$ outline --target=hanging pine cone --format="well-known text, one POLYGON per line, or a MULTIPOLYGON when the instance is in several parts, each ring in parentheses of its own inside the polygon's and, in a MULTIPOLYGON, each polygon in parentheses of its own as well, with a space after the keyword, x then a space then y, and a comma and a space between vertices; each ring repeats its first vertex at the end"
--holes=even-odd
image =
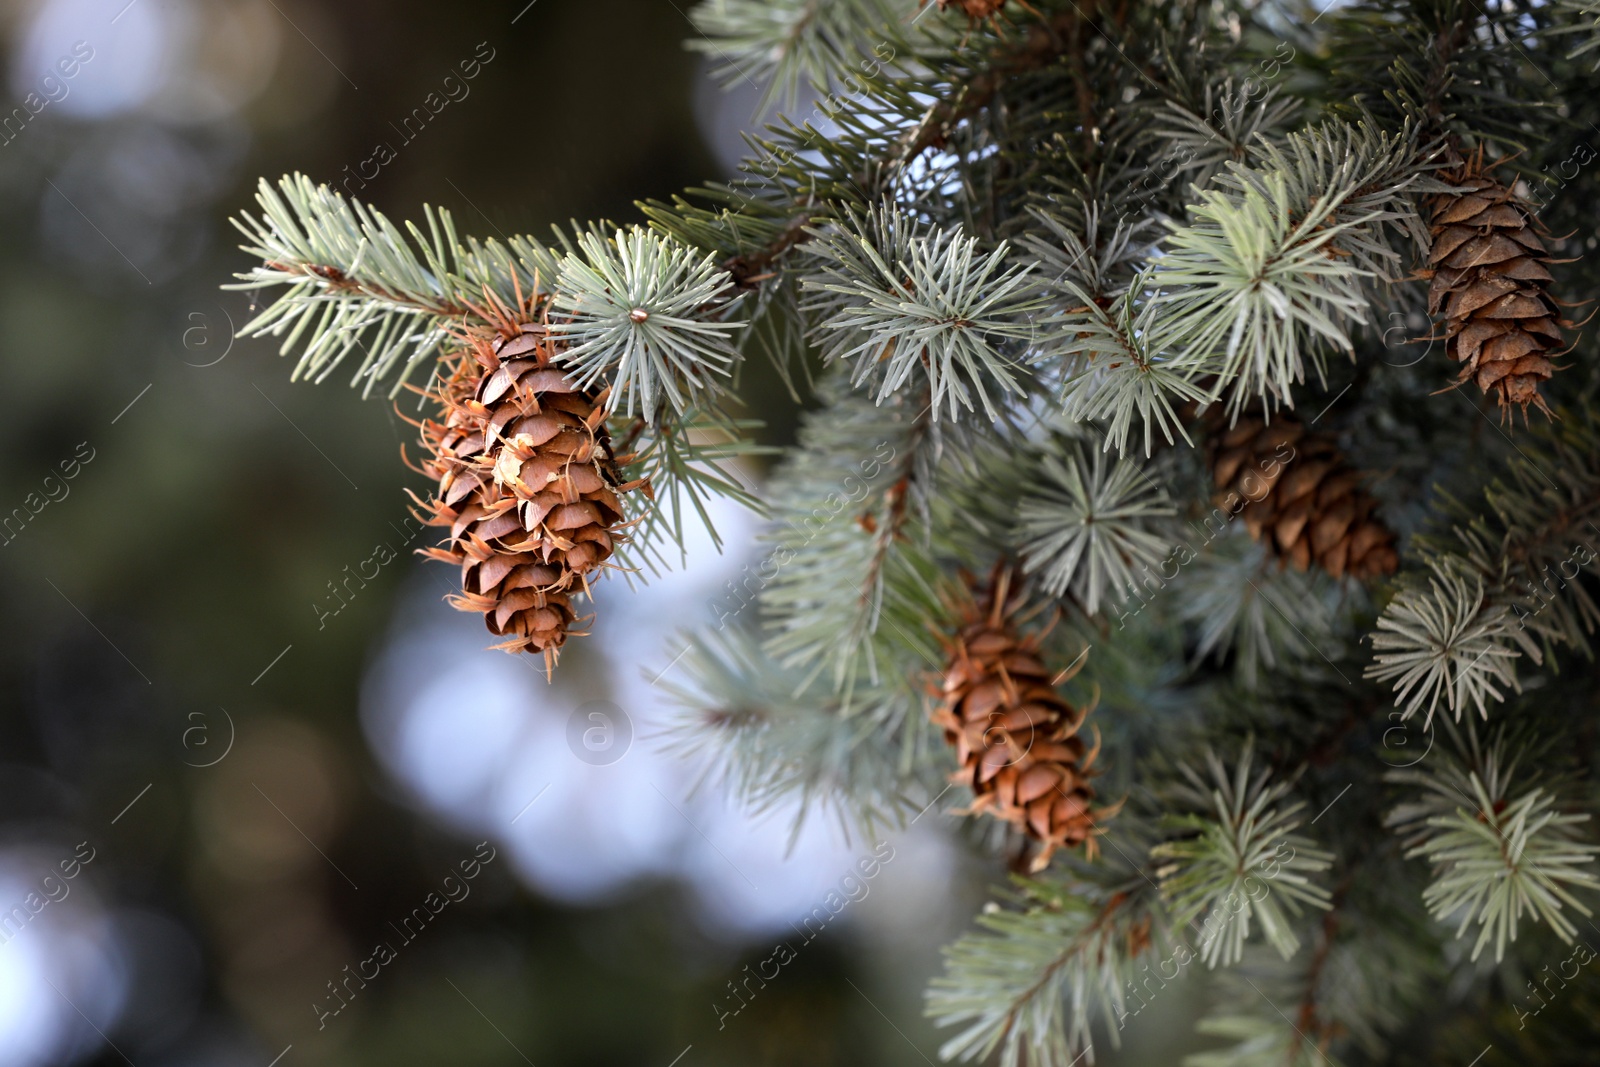
POLYGON ((1090 809, 1095 793, 1088 781, 1099 743, 1089 752, 1078 733, 1088 709, 1076 710, 1060 696, 1037 652, 1041 633, 1019 636, 1014 617, 1022 605, 1015 599, 1008 600, 1012 572, 998 568, 980 602, 968 602, 965 624, 949 646, 950 658, 942 683, 942 703, 931 716, 955 750, 961 766, 951 780, 969 787, 975 795, 969 813, 985 812, 1011 824, 1037 845, 1030 870, 1043 870, 1056 849, 1084 845, 1089 855, 1095 854, 1096 821, 1109 813, 1090 809))
POLYGON ((1243 412, 1232 427, 1227 427, 1216 408, 1210 414, 1209 459, 1218 492, 1214 500, 1218 507, 1239 513, 1254 540, 1265 542, 1277 557, 1304 572, 1313 562, 1336 578, 1348 575, 1361 580, 1394 573, 1399 563, 1392 532, 1374 515, 1376 502, 1361 486, 1361 473, 1348 466, 1331 436, 1309 430, 1299 421, 1280 412, 1269 423, 1258 409, 1243 412))
POLYGON ((1537 223, 1524 202, 1489 173, 1481 149, 1475 158, 1440 176, 1463 191, 1430 198, 1432 245, 1425 277, 1431 277, 1429 313, 1445 316, 1446 353, 1463 366, 1457 384, 1472 381, 1497 400, 1503 414, 1516 404, 1526 414, 1529 403, 1551 413, 1537 387, 1557 369, 1551 360, 1565 353, 1563 328, 1575 325, 1559 317, 1557 305, 1546 289, 1553 279, 1545 264, 1553 262, 1536 230, 1537 223))
POLYGON ((607 562, 621 536, 617 529, 623 515, 617 496, 635 485, 621 485, 604 421, 603 396, 578 389, 554 363, 562 344, 538 323, 485 314, 498 322, 496 331, 465 334, 462 358, 432 394, 442 407, 443 422, 425 421, 420 432, 430 455, 422 470, 438 479, 437 495, 425 504, 424 522, 450 530, 446 542, 424 554, 462 566, 462 592, 450 600, 460 610, 481 612, 491 633, 507 639, 493 647, 511 652, 542 652, 548 674, 578 621, 573 598, 590 592, 590 580, 607 562))

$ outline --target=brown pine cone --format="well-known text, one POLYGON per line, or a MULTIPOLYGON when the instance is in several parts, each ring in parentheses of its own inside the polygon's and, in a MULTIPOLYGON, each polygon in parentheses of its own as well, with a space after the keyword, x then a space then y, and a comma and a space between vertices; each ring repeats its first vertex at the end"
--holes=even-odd
POLYGON ((1281 412, 1269 424, 1258 410, 1243 412, 1231 428, 1223 425, 1220 413, 1213 409, 1208 445, 1218 507, 1240 515, 1253 538, 1264 543, 1281 560, 1304 572, 1313 562, 1336 578, 1347 575, 1362 580, 1393 573, 1399 565, 1392 532, 1375 516, 1376 502, 1361 486, 1361 473, 1348 466, 1331 436, 1309 430, 1297 420, 1281 412))
POLYGON ((1485 394, 1493 394, 1504 415, 1515 404, 1526 414, 1529 403, 1550 414, 1537 387, 1557 370, 1551 359, 1566 353, 1562 328, 1574 325, 1562 319, 1547 287, 1554 280, 1546 265, 1552 261, 1536 229, 1538 225, 1525 203, 1484 168, 1481 149, 1475 158, 1440 176, 1463 191, 1430 198, 1432 245, 1425 277, 1431 277, 1429 313, 1445 316, 1446 352, 1463 366, 1457 384, 1474 381, 1485 394))
POLYGON ((1095 855, 1096 820, 1108 813, 1090 810, 1095 793, 1089 782, 1098 746, 1089 751, 1078 733, 1088 709, 1076 710, 1060 696, 1037 653, 1041 632, 1019 636, 1014 619, 1022 604, 1008 599, 1011 571, 998 568, 980 602, 968 603, 966 620, 957 637, 948 642, 950 657, 942 685, 942 703, 931 715, 935 724, 942 727, 961 764, 951 781, 970 787, 975 798, 968 813, 986 813, 1009 823, 1036 844, 1030 870, 1043 870, 1056 849, 1084 845, 1089 856, 1095 855))
POLYGON ((493 648, 541 653, 550 672, 566 639, 578 622, 573 597, 590 594, 589 579, 605 566, 621 536, 622 509, 617 494, 635 487, 621 484, 604 421, 603 397, 577 388, 553 362, 563 344, 538 323, 500 319, 497 330, 466 334, 463 357, 432 394, 442 407, 443 421, 424 421, 420 433, 430 456, 422 469, 439 480, 436 497, 424 504, 423 522, 450 530, 446 542, 424 554, 462 566, 462 592, 449 601, 460 610, 481 612, 492 635, 507 638, 493 648))

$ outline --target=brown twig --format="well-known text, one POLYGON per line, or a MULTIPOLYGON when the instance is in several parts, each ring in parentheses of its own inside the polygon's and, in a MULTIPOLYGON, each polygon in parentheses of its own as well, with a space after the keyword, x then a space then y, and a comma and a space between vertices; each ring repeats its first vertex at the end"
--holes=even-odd
POLYGON ((473 312, 469 307, 450 301, 427 303, 415 299, 412 294, 406 294, 367 282, 362 282, 350 277, 340 268, 330 265, 307 263, 287 263, 269 260, 262 265, 266 269, 318 279, 326 290, 346 295, 365 296, 446 318, 465 316, 473 312))

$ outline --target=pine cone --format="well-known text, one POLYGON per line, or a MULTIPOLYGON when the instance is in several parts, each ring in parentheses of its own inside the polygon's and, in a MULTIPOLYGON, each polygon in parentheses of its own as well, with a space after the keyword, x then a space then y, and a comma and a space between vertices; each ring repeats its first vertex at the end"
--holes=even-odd
POLYGON ((1020 637, 1013 619, 1021 603, 1007 600, 1011 574, 1000 568, 979 603, 969 603, 965 624, 950 645, 950 660, 942 682, 942 703, 931 716, 935 724, 942 727, 962 766, 951 779, 972 789, 975 798, 968 813, 986 812, 1013 825, 1039 846, 1030 870, 1043 870, 1056 848, 1084 846, 1091 857, 1095 852, 1096 818, 1107 813, 1090 811, 1095 792, 1088 782, 1098 746, 1089 752, 1078 733, 1087 711, 1076 710, 1060 696, 1038 654, 1039 632, 1020 637))
POLYGON ((447 541, 424 554, 462 566, 462 592, 449 601, 460 610, 481 612, 492 635, 508 638, 493 648, 543 653, 548 674, 578 620, 572 598, 589 592, 590 576, 605 566, 618 542, 622 510, 616 494, 635 487, 620 484, 604 420, 603 397, 577 388, 553 362, 562 344, 538 323, 502 321, 493 335, 468 334, 462 359, 432 395, 442 405, 444 422, 424 421, 421 437, 431 456, 422 469, 438 479, 437 497, 423 505, 425 523, 449 529, 447 541))
POLYGON ((1559 318, 1556 301, 1546 291, 1553 278, 1546 266, 1551 260, 1526 204, 1484 169, 1481 149, 1475 159, 1440 177, 1465 191, 1430 198, 1432 245, 1425 277, 1431 277, 1429 311, 1446 317, 1446 352, 1463 365, 1457 384, 1474 380, 1485 394, 1493 394, 1503 413, 1516 404, 1525 416, 1529 403, 1551 413, 1537 387, 1557 369, 1551 360, 1565 352, 1562 328, 1574 325, 1559 318))
POLYGON ((1331 436, 1311 431, 1297 420, 1280 412, 1268 423, 1259 410, 1243 412, 1231 428, 1223 425, 1220 414, 1213 408, 1209 441, 1210 462, 1217 490, 1216 505, 1241 516, 1253 539, 1264 541, 1276 556, 1304 572, 1313 562, 1336 578, 1348 575, 1362 580, 1393 573, 1399 565, 1392 532, 1374 515, 1376 502, 1361 486, 1361 473, 1348 466, 1331 436))

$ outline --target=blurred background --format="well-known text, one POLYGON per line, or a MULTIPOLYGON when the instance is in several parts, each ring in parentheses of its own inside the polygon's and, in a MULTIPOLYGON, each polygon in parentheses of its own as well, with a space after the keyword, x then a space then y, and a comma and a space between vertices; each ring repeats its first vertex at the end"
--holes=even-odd
MULTIPOLYGON (((5 0, 0 5, 6 75, 0 117, 0 421, 0 701, 0 1065, 186 1065, 917 1064, 936 1062, 940 1038, 921 1017, 921 989, 1003 871, 968 851, 936 813, 882 842, 853 839, 814 817, 791 842, 794 812, 756 818, 733 809, 663 742, 681 628, 712 614, 757 548, 750 515, 718 512, 724 550, 695 535, 684 568, 642 589, 606 582, 594 635, 570 646, 554 685, 528 660, 488 651, 481 621, 442 604, 456 576, 419 560, 402 488, 421 484, 400 462, 411 432, 385 400, 364 400, 340 383, 294 384, 271 343, 234 341, 253 295, 218 288, 247 265, 227 218, 252 209, 256 178, 300 169, 405 219, 427 202, 452 210, 463 233, 543 233, 552 221, 639 218, 632 202, 732 173, 756 93, 719 94, 684 47, 687 0, 543 0, 443 5, 404 0, 5 0), (822 932, 801 925, 830 896, 848 901, 822 932)), ((1198 983, 1176 984, 1160 1018, 1130 1030, 1120 1062, 1170 1062, 1168 1041, 1187 1040, 1198 983)), ((772 444, 792 439, 798 409, 776 382, 754 379, 745 394, 772 444)))

